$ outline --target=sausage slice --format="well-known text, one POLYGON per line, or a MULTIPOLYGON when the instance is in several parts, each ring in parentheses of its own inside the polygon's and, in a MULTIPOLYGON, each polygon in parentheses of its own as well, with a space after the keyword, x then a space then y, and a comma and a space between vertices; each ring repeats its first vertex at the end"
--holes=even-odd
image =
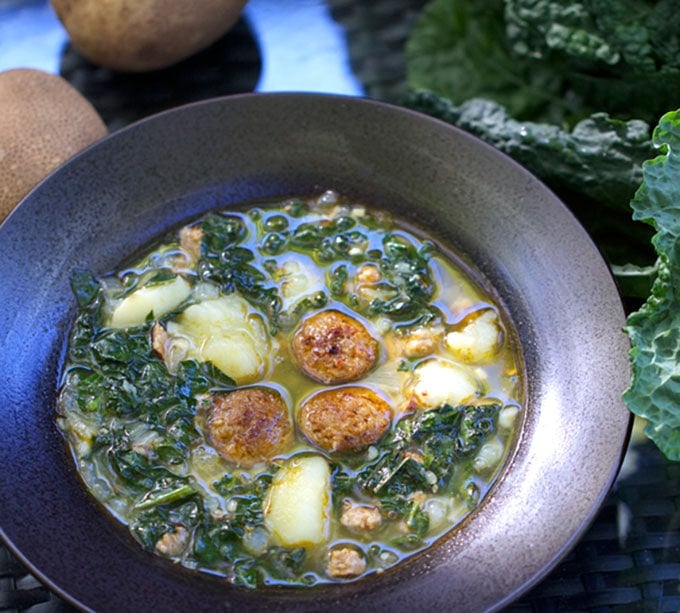
POLYGON ((277 390, 263 387, 251 387, 217 395, 213 399, 213 406, 207 421, 210 442, 224 459, 244 467, 250 467, 259 462, 268 460, 278 454, 286 451, 293 444, 293 429, 287 405, 277 390))
POLYGON ((389 428, 391 420, 391 409, 388 403, 371 389, 357 386, 348 386, 318 392, 304 400, 297 414, 297 424, 304 435, 314 445, 330 453, 358 452, 379 441, 389 428))
POLYGON ((361 322, 339 311, 326 309, 304 320, 293 336, 291 346, 296 363, 310 378, 325 384, 336 384, 349 382, 359 379, 369 371, 378 357, 378 343, 361 322))

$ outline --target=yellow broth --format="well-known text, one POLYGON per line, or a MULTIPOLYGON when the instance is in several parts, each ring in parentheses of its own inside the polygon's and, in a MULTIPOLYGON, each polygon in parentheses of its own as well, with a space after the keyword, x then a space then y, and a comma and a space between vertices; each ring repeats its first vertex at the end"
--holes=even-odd
MULTIPOLYGON (((81 309, 74 323, 58 406, 58 419, 86 487, 118 521, 125 523, 141 546, 190 568, 223 576, 231 582, 250 587, 277 584, 301 586, 352 580, 385 570, 431 545, 476 509, 500 473, 514 443, 522 418, 523 390, 520 352, 511 322, 490 293, 458 258, 400 220, 327 192, 320 196, 246 206, 209 214, 146 249, 145 255, 123 269, 98 278, 86 271, 74 271, 73 285, 81 309), (315 314, 332 312, 347 316, 377 341, 377 356, 359 376, 324 384, 307 372, 291 350, 292 339, 315 314), (389 406, 389 429, 372 440, 346 452, 323 445, 301 426, 301 407, 317 393, 358 388, 369 391, 389 406), (278 391, 290 423, 291 440, 268 457, 248 459, 237 438, 226 438, 237 456, 225 455, 211 421, 220 401, 238 390, 278 391)), ((341 414, 334 404, 327 412, 341 414)))

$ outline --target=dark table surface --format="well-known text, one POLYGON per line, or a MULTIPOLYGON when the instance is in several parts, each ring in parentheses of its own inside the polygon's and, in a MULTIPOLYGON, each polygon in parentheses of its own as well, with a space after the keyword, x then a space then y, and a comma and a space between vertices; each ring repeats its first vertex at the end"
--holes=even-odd
MULTIPOLYGON (((64 76, 94 104, 111 131, 158 111, 203 98, 252 91, 308 91, 367 96, 397 102, 405 87, 403 47, 424 0, 251 0, 239 22, 225 37, 204 51, 168 69, 142 75, 122 75, 89 64, 69 46, 67 35, 46 0, 0 0, 0 70, 23 67, 38 68, 64 76)), ((508 608, 512 611, 578 611, 663 612, 680 611, 680 465, 666 461, 655 447, 638 435, 633 437, 620 474, 590 529, 558 565, 526 594, 508 608)), ((38 581, 0 544, 0 611, 28 611, 35 613, 72 610, 38 581)))

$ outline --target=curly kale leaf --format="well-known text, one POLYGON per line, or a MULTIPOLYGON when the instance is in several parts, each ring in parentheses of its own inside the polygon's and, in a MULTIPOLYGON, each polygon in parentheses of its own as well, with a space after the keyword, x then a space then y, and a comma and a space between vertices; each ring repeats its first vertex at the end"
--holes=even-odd
MULTIPOLYGON (((570 56, 588 59, 609 64, 616 64, 620 59, 620 54, 615 46, 598 31, 597 24, 586 4, 591 4, 593 9, 597 3, 575 2, 568 3, 552 0, 505 0, 506 33, 513 49, 518 55, 538 57, 544 57, 554 51, 561 51, 570 56)), ((608 1, 610 10, 616 8, 612 2, 608 1)))
POLYGON ((560 95, 561 79, 551 68, 538 64, 516 61, 505 35, 502 0, 478 0, 472 3, 465 0, 432 0, 425 7, 406 45, 407 84, 411 90, 430 90, 448 98, 456 105, 474 97, 489 98, 508 108, 511 115, 520 118, 538 118, 558 121, 562 114, 552 111, 560 95))
POLYGON ((488 99, 471 99, 458 106, 432 92, 421 91, 409 95, 405 101, 407 105, 459 127, 481 138, 513 158, 549 184, 581 191, 593 199, 618 209, 627 204, 642 180, 641 165, 653 152, 649 126, 641 120, 620 121, 600 112, 580 122, 571 130, 565 130, 557 126, 543 123, 521 122, 513 118, 505 107, 488 99))
POLYGON ((583 0, 576 2, 553 0, 482 0, 473 3, 466 0, 431 0, 424 10, 407 44, 407 78, 410 89, 429 89, 452 100, 456 104, 478 97, 488 98, 506 107, 511 115, 517 119, 557 124, 572 124, 597 112, 605 112, 621 118, 637 118, 652 123, 680 98, 680 19, 676 0, 583 0))
POLYGON ((647 302, 636 312, 629 316, 626 330, 631 340, 632 348, 630 353, 633 370, 632 384, 623 396, 629 410, 648 421, 645 431, 669 459, 680 460, 680 337, 680 109, 663 115, 654 132, 653 140, 663 153, 643 164, 643 181, 631 204, 634 210, 634 218, 652 225, 656 231, 652 241, 658 254, 658 274, 647 302))
MULTIPOLYGON (((431 92, 422 91, 409 94, 403 101, 405 105, 463 129, 477 136, 513 158, 551 187, 572 208, 610 262, 649 267, 655 258, 650 242, 652 231, 646 226, 632 220, 628 205, 642 179, 641 164, 654 154, 649 126, 641 120, 621 121, 600 112, 580 122, 571 131, 546 123, 521 122, 511 117, 506 108, 487 99, 471 99, 457 106, 449 100, 431 92)), ((649 268, 633 270, 628 266, 617 276, 623 295, 641 298, 647 297, 655 271, 649 268)))
POLYGON ((379 453, 376 461, 360 470, 357 475, 358 484, 367 491, 381 497, 381 503, 385 505, 385 497, 406 497, 416 490, 435 491, 440 487, 445 487, 452 476, 456 463, 469 459, 494 432, 501 405, 497 403, 455 406, 444 404, 435 409, 413 413, 403 418, 392 433, 381 442, 378 448, 379 453), (414 452, 420 459, 414 459, 414 452))
POLYGON ((515 54, 521 57, 535 58, 552 65, 563 72, 569 89, 582 100, 584 105, 629 117, 657 118, 680 98, 680 21, 676 0, 583 0, 579 2, 567 2, 556 0, 505 0, 505 16, 507 37, 515 54))

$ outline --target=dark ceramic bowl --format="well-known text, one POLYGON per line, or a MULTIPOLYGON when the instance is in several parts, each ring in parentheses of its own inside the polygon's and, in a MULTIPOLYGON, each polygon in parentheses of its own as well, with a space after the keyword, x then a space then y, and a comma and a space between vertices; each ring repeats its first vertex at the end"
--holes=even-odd
POLYGON ((268 94, 238 96, 199 103, 161 114, 117 132, 71 160, 40 184, 0 227, 2 306, 0 313, 0 525, 2 538, 36 576, 73 605, 98 611, 185 610, 373 610, 483 610, 503 607, 544 576, 584 533, 615 478, 626 443, 630 417, 619 399, 630 377, 622 306, 606 265, 575 218, 539 181, 494 149, 467 134, 419 114, 367 100, 308 94, 268 94), (312 194, 328 188, 398 212, 466 256, 494 288, 518 329, 528 382, 526 415, 516 448, 499 482, 470 519, 427 553, 384 574, 348 584, 304 590, 243 591, 217 578, 188 571, 142 551, 82 488, 55 422, 55 392, 75 304, 68 281, 74 266, 106 273, 151 238, 212 208, 263 197, 312 194))

